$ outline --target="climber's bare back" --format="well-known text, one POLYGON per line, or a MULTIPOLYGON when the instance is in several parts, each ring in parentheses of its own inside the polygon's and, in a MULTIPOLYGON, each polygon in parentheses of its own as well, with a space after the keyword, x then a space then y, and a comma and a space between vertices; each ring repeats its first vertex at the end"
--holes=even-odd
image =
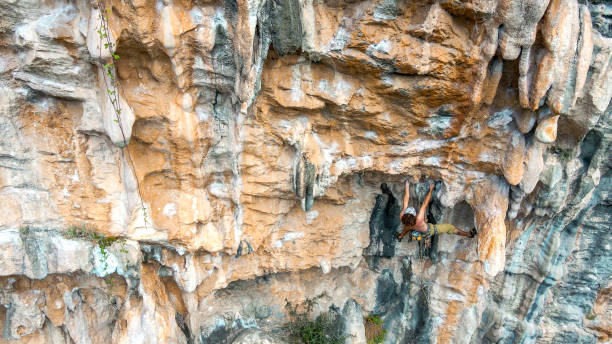
POLYGON ((428 229, 427 223, 424 220, 424 218, 417 217, 415 225, 411 228, 407 228, 410 230, 415 230, 421 232, 426 232, 428 229))

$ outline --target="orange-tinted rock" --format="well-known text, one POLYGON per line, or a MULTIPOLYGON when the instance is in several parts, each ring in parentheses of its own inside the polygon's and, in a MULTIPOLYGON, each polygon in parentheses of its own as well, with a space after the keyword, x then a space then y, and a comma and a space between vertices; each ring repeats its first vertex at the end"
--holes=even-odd
POLYGON ((572 103, 572 107, 576 104, 576 100, 584 95, 584 86, 586 81, 588 69, 591 64, 593 49, 591 16, 588 8, 584 5, 580 5, 580 33, 577 50, 575 91, 572 103))
POLYGON ((121 325, 118 330, 113 332, 112 341, 117 342, 144 343, 152 341, 179 343, 187 343, 184 333, 180 329, 176 320, 176 310, 164 285, 157 274, 156 267, 152 265, 143 265, 138 291, 141 297, 131 297, 125 301, 130 303, 130 308, 123 312, 117 320, 121 325))
POLYGON ((543 120, 538 123, 535 134, 536 138, 541 142, 546 143, 551 143, 555 141, 557 136, 557 123, 560 115, 556 115, 543 120))
POLYGON ((504 222, 505 216, 508 206, 508 184, 502 179, 494 179, 475 186, 473 203, 474 207, 475 223, 479 232, 478 249, 479 261, 482 262, 484 271, 492 277, 504 269, 505 261, 506 227, 504 222))
POLYGON ((515 132, 513 135, 505 155, 502 166, 502 171, 506 180, 512 185, 517 185, 522 179, 524 171, 524 166, 523 162, 525 151, 525 140, 523 135, 519 132, 515 132))
MULTIPOLYGON (((571 66, 574 62, 580 30, 580 14, 577 2, 573 1, 563 1, 561 5, 560 14, 550 14, 551 17, 557 17, 545 20, 542 30, 545 41, 550 50, 554 51, 555 61, 555 65, 553 73, 553 81, 547 97, 547 103, 554 113, 567 113, 572 103, 573 97, 573 92, 567 90, 574 88, 575 78, 575 69, 571 66), (560 40, 556 37, 565 37, 560 40), (557 30, 561 32, 553 32, 557 30)), ((554 10, 554 4, 550 6, 554 10)))
POLYGON ((534 42, 536 38, 536 29, 538 23, 544 14, 549 2, 546 0, 542 1, 532 0, 524 2, 520 2, 509 0, 503 0, 498 3, 498 9, 503 26, 500 32, 500 40, 499 44, 503 58, 507 60, 513 60, 519 57, 522 48, 529 48, 534 42))
POLYGON ((533 84, 531 91, 530 104, 531 109, 536 110, 544 100, 544 97, 548 94, 546 102, 554 113, 567 113, 573 99, 573 92, 567 92, 568 84, 573 82, 573 75, 574 71, 571 65, 574 59, 580 29, 579 10, 576 0, 552 0, 543 19, 540 30, 542 34, 544 46, 544 54, 539 62, 537 71, 534 75, 533 84))
POLYGON ((600 342, 604 342, 609 341, 612 337, 612 285, 609 285, 599 290, 593 307, 590 313, 588 313, 584 320, 586 326, 594 332, 600 342))
POLYGON ((489 66, 486 79, 484 81, 482 89, 482 101, 484 104, 491 105, 493 101, 496 94, 499 83, 502 76, 503 67, 503 63, 501 59, 494 58, 489 66))
POLYGON ((526 153, 524 160, 525 167, 523 177, 520 183, 520 188, 527 194, 531 193, 539 180, 539 176, 543 169, 543 160, 544 144, 537 140, 532 138, 531 142, 528 143, 526 153))
POLYGON ((536 119, 537 117, 534 111, 523 109, 513 112, 514 119, 517 126, 520 132, 524 134, 530 132, 536 123, 536 119))

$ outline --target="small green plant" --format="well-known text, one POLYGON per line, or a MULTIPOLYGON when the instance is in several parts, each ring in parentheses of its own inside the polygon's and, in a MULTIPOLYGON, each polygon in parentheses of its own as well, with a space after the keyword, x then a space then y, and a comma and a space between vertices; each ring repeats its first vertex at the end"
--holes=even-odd
MULTIPOLYGON (((102 57, 102 44, 109 53, 111 57, 109 61, 102 66, 104 72, 103 77, 106 87, 106 94, 112 106, 115 115, 114 122, 119 126, 123 141, 123 147, 129 163, 136 176, 136 170, 134 162, 129 150, 127 148, 128 141, 126 137, 121 119, 121 115, 122 111, 121 106, 120 90, 121 86, 118 76, 116 62, 121 58, 117 52, 117 46, 112 42, 108 19, 113 10, 109 7, 106 7, 106 0, 97 0, 95 4, 99 10, 98 14, 101 25, 96 31, 99 37, 101 43, 98 47, 100 55, 102 57)), ((143 220, 145 228, 147 228, 147 209, 144 203, 143 195, 139 181, 136 180, 137 189, 140 199, 140 204, 143 215, 143 220)))
POLYGON ((291 339, 293 343, 316 344, 341 344, 345 342, 345 338, 336 324, 336 316, 330 312, 322 313, 313 320, 311 315, 313 307, 316 303, 316 300, 308 299, 301 305, 293 305, 288 301, 285 307, 289 314, 291 321, 286 325, 291 339))
POLYGON ((113 276, 111 275, 107 275, 109 276, 105 276, 104 279, 103 279, 109 291, 109 293, 112 289, 114 285, 113 280, 113 276))
POLYGON ((92 241, 95 241, 93 228, 91 228, 84 226, 77 226, 73 225, 66 229, 63 233, 64 237, 71 239, 84 239, 92 241))
POLYGON ((372 315, 365 318, 365 323, 364 323, 367 342, 369 344, 379 344, 383 343, 383 342, 386 337, 386 331, 383 327, 383 322, 378 315, 372 315))
POLYGON ((556 147, 550 147, 550 152, 556 155, 557 155, 558 158, 560 162, 566 163, 570 161, 574 155, 574 150, 572 149, 568 149, 554 146, 556 147))
POLYGON ((586 315, 586 318, 589 320, 594 320, 596 317, 596 315, 592 313, 590 313, 586 315))
MULTIPOLYGON (((108 269, 108 259, 109 253, 108 249, 117 241, 121 244, 120 252, 128 254, 128 251, 126 245, 126 239, 118 237, 108 237, 102 234, 98 233, 92 228, 84 226, 75 226, 73 225, 63 232, 64 236, 71 239, 82 239, 90 241, 96 244, 100 250, 104 264, 104 269, 108 269)), ((130 263, 128 258, 127 263, 130 263)))
POLYGON ((329 314, 325 313, 320 315, 313 320, 305 316, 297 317, 292 324, 291 333, 295 338, 299 338, 304 344, 339 344, 344 343, 344 336, 334 332, 338 331, 334 327, 333 319, 329 314))
POLYGON ((382 326, 383 322, 378 315, 371 315, 366 318, 366 322, 372 323, 377 325, 382 326))

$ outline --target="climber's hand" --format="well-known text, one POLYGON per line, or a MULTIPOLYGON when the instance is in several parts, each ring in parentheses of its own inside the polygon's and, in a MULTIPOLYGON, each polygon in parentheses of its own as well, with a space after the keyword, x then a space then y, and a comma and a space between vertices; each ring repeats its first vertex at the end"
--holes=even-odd
POLYGON ((430 192, 434 189, 435 185, 435 183, 434 182, 430 182, 429 185, 429 190, 430 192))

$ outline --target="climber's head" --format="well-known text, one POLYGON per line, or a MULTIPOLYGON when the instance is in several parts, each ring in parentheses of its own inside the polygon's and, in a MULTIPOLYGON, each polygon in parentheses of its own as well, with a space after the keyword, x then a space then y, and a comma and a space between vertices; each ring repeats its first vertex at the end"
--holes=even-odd
POLYGON ((413 227, 416 223, 416 212, 414 208, 410 207, 409 207, 405 209, 404 213, 401 218, 401 222, 406 226, 409 227, 413 227))
POLYGON ((414 215, 410 214, 404 214, 401 219, 401 221, 405 226, 409 227, 413 227, 416 223, 416 218, 414 215))

